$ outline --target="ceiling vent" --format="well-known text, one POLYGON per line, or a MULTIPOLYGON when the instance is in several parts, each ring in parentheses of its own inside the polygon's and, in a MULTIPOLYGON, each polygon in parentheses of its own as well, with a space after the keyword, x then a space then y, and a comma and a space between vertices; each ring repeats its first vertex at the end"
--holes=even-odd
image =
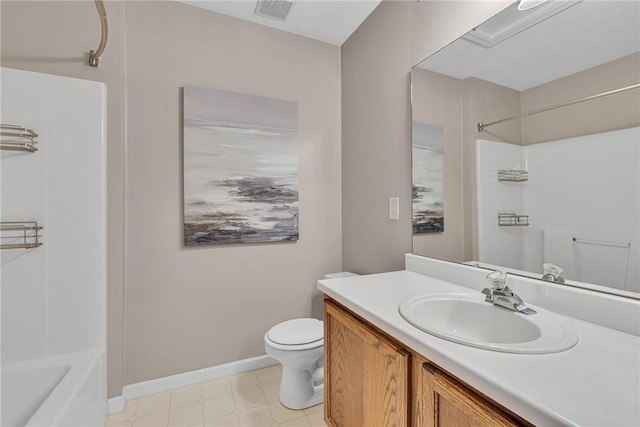
POLYGON ((293 1, 281 0, 261 0, 257 2, 257 4, 254 13, 259 16, 265 17, 281 21, 284 21, 289 13, 293 5, 293 1))

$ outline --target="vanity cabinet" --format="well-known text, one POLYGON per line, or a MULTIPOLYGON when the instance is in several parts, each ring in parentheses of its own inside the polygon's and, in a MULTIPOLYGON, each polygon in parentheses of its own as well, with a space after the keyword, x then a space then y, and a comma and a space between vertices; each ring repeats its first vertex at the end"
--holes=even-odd
POLYGON ((328 425, 337 427, 374 426, 408 426, 409 374, 410 353, 369 328, 332 302, 325 302, 325 418, 328 425))
POLYGON ((330 427, 383 426, 441 427, 520 426, 531 426, 525 422, 451 376, 429 361, 360 318, 330 298, 326 298, 324 305, 325 337, 325 420, 330 427))
POLYGON ((414 426, 463 427, 473 427, 486 426, 507 427, 527 425, 519 422, 459 381, 443 372, 436 366, 419 356, 414 356, 413 367, 413 391, 412 414, 414 426))

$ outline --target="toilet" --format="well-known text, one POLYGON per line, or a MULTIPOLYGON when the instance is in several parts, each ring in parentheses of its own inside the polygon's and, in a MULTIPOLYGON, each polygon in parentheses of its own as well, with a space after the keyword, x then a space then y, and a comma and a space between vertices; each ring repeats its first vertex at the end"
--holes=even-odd
POLYGON ((280 402, 288 408, 297 410, 307 408, 323 402, 323 321, 315 319, 304 318, 285 321, 271 328, 265 335, 265 349, 267 354, 282 364, 282 375, 280 387, 280 402))
MULTIPOLYGON (((322 403, 324 388, 323 356, 324 344, 324 326, 323 321, 311 318, 299 318, 280 323, 272 327, 264 336, 266 354, 282 364, 282 375, 280 387, 280 402, 287 408, 297 410, 304 409, 322 403)), ((353 273, 343 272, 341 273, 326 274, 325 279, 355 276, 353 273)))

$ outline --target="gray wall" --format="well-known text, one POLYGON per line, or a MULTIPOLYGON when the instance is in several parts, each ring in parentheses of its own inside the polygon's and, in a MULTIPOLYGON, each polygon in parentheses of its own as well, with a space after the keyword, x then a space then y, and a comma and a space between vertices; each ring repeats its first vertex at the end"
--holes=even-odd
POLYGON ((321 317, 320 296, 315 284, 325 273, 341 270, 340 107, 340 54, 339 47, 174 2, 126 3, 127 156, 127 240, 125 328, 125 384, 265 354, 263 336, 270 326, 288 319, 313 315, 321 317), (300 241, 291 243, 182 248, 182 184, 180 87, 185 85, 222 89, 297 102, 299 111, 299 189, 300 241))
POLYGON ((383 1, 342 46, 342 126, 343 268, 358 273, 371 273, 402 269, 404 265, 404 254, 412 251, 411 212, 411 141, 410 74, 412 66, 509 5, 509 1, 484 2, 462 1, 458 2, 436 1, 417 2, 395 1, 383 1), (387 214, 388 197, 400 197, 400 221, 389 220, 387 214))
POLYGON ((477 198, 476 159, 475 140, 480 138, 517 144, 521 144, 521 129, 519 120, 499 124, 492 127, 479 134, 477 130, 477 124, 481 122, 489 122, 496 117, 500 118, 514 115, 519 113, 520 103, 520 95, 518 91, 486 81, 471 77, 463 80, 463 131, 464 157, 463 170, 465 234, 465 261, 478 259, 477 222, 477 198))
MULTIPOLYGON (((523 145, 626 128, 640 126, 640 91, 636 89, 583 103, 528 117, 522 120, 522 135, 523 145)), ((639 83, 640 71, 640 53, 636 53, 524 91, 521 95, 522 113, 527 111, 639 83)))
POLYGON ((426 123, 442 127, 444 134, 444 203, 446 215, 444 232, 413 234, 413 253, 441 259, 463 261, 464 255, 463 187, 463 124, 462 95, 463 81, 416 67, 411 73, 412 111, 412 118, 414 122, 426 123))
POLYGON ((94 2, 2 2, 2 66, 103 81, 108 85, 108 374, 109 396, 119 395, 123 385, 263 354, 263 333, 273 324, 292 317, 320 315, 321 298, 314 285, 325 273, 341 270, 340 48, 335 46, 173 2, 106 2, 111 36, 98 70, 84 65, 82 54, 96 48, 101 33, 94 2), (208 87, 295 101, 299 108, 300 241, 296 243, 183 249, 181 242, 182 188, 180 88, 185 85, 208 87))

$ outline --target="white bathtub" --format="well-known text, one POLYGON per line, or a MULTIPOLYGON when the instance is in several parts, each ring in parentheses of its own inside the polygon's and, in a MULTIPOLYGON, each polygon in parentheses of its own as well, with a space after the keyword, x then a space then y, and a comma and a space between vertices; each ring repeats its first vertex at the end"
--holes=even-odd
POLYGON ((1 427, 87 426, 102 426, 106 417, 106 384, 104 350, 63 355, 50 358, 3 366, 1 384, 1 427))

